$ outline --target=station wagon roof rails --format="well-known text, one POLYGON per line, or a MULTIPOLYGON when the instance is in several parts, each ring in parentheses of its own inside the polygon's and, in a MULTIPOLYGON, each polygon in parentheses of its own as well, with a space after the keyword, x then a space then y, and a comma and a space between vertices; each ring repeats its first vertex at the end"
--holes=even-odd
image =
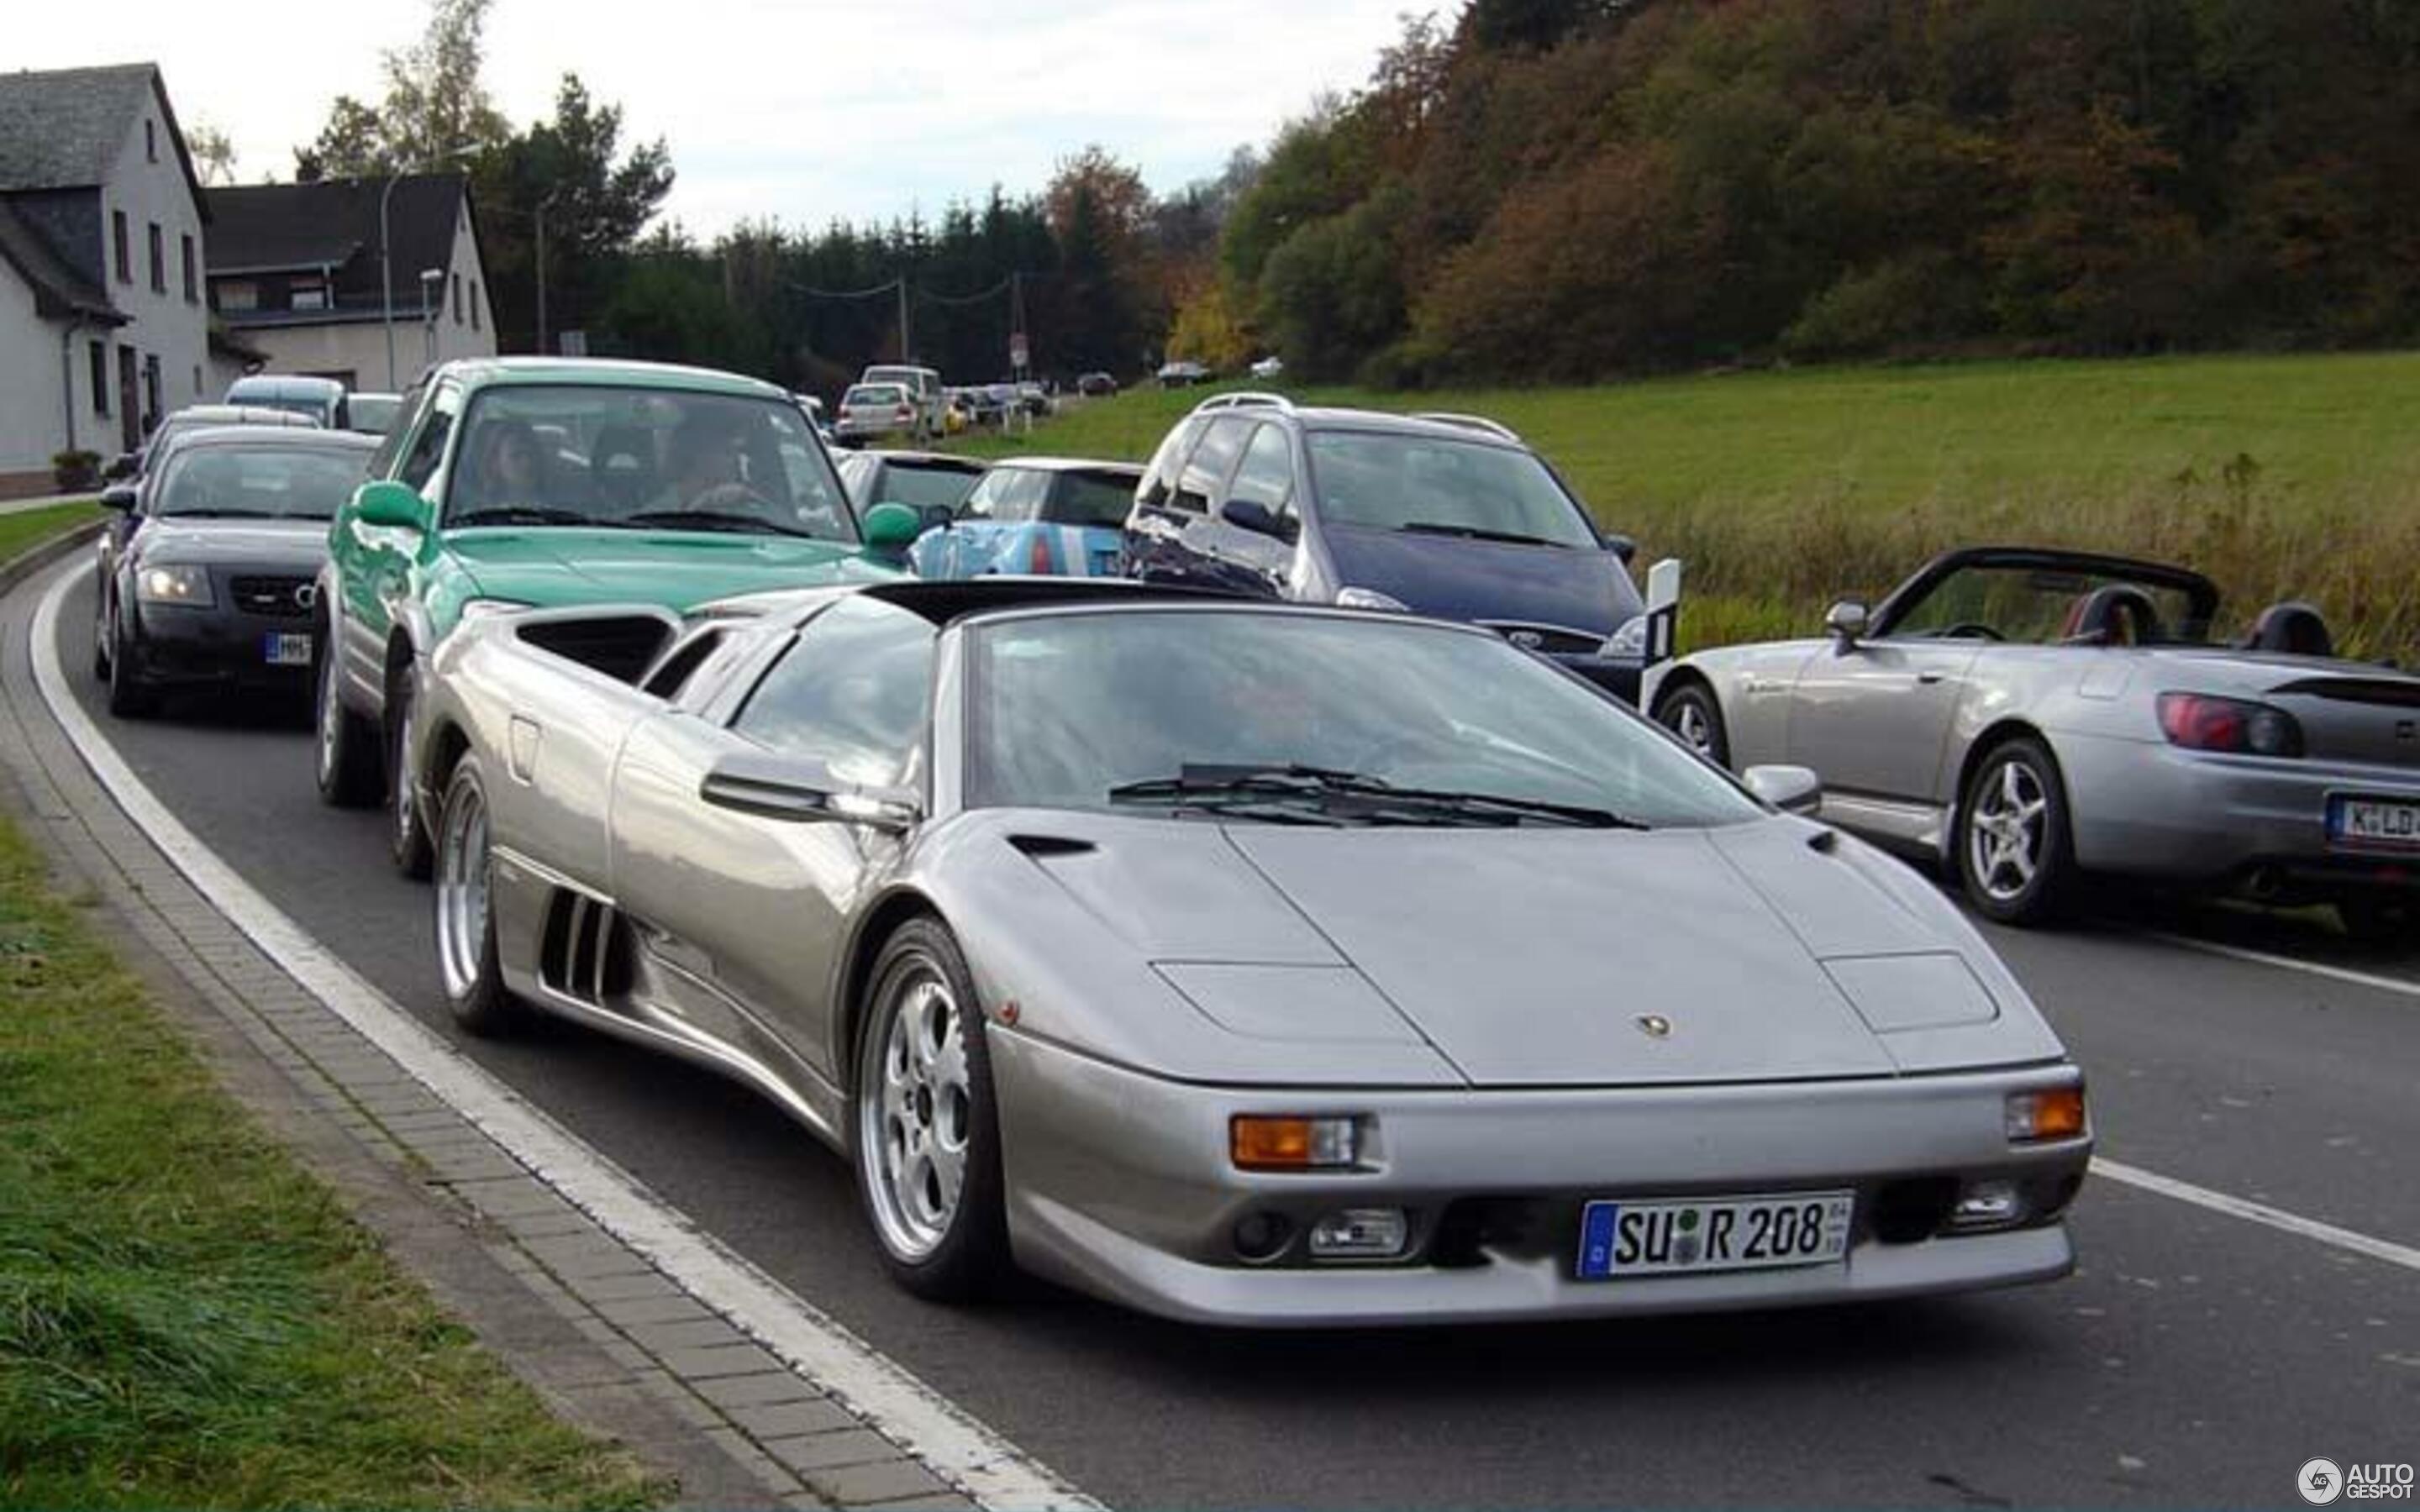
POLYGON ((1509 427, 1494 420, 1474 414, 1442 411, 1415 412, 1410 418, 1481 431, 1502 440, 1518 443, 1522 439, 1509 427))
POLYGON ((1292 401, 1283 395, 1272 393, 1249 391, 1240 391, 1210 397, 1197 405, 1196 412, 1251 407, 1266 407, 1290 411, 1295 408, 1292 401))

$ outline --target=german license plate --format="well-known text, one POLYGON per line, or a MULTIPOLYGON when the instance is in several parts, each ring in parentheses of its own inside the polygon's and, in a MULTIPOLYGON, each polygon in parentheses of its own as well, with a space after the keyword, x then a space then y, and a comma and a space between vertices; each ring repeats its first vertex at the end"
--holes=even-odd
POLYGON ((2327 831, 2331 843, 2350 848, 2420 852, 2420 801, 2333 794, 2328 800, 2327 831))
POLYGON ((1580 1280, 1616 1279, 1634 1275, 1734 1271, 1810 1265, 1839 1261, 1847 1252, 1854 1205, 1853 1193, 1838 1191, 1642 1201, 1597 1200, 1585 1205, 1576 1274, 1580 1280))
POLYGON ((273 666, 307 667, 312 662, 313 638, 306 634, 272 633, 264 635, 264 660, 273 666))

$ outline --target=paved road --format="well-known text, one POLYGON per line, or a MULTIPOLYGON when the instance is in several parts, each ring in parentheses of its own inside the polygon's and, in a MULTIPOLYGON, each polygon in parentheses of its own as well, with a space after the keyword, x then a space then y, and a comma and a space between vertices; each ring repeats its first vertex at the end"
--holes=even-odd
MULTIPOLYGON (((2055 1286, 1952 1301, 1837 1311, 1536 1329, 1257 1336, 1175 1328, 1049 1290, 987 1311, 948 1312, 909 1301, 885 1281, 856 1211, 845 1165, 737 1088, 600 1038, 562 1028, 518 1045, 461 1041, 469 1053, 721 1239, 1094 1495, 1118 1505, 2030 1504, 2294 1504, 2291 1473, 2306 1458, 2420 1460, 2420 1273, 2105 1180, 2090 1186, 2075 1215, 2083 1272, 2055 1286)), ((2420 996, 2201 953, 2149 937, 2149 929, 2199 931, 2419 981, 2420 962, 2348 955, 2309 920, 2149 914, 2089 933, 1993 936, 2089 1072, 2108 1157, 2409 1246, 2420 1246, 2420 996)), ((431 966, 427 893, 387 870, 378 817, 322 809, 312 792, 304 710, 190 702, 156 722, 110 721, 88 682, 82 696, 130 764, 222 857, 411 1011, 451 1038, 431 966)), ((89 660, 89 587, 62 615, 61 657, 80 681, 89 660)), ((23 594, 6 609, 11 636, 29 615, 23 594)))

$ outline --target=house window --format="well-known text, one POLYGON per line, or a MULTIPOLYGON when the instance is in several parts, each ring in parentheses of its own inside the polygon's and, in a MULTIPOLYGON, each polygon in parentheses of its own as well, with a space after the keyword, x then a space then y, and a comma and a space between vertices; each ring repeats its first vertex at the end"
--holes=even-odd
POLYGON ((461 276, 458 273, 454 273, 451 280, 452 315, 454 323, 458 326, 463 323, 463 289, 461 276))
POLYGON ((474 332, 481 330, 481 319, 479 299, 479 286, 474 279, 470 285, 470 323, 474 332))
POLYGON ((156 353, 145 356, 143 371, 144 399, 143 413, 147 433, 150 426, 156 424, 161 417, 161 363, 156 353))
POLYGON ((150 286, 154 292, 164 295, 167 290, 163 236, 163 230, 159 223, 149 223, 147 228, 147 246, 150 286))
POLYGON ((202 369, 199 364, 194 364, 192 370, 192 391, 197 400, 201 397, 203 391, 203 378, 202 369))
POLYGON ((249 312, 258 308, 258 285, 253 281, 225 280, 213 286, 217 308, 226 312, 249 312))
POLYGON ((195 243, 192 234, 183 234, 180 239, 183 298, 189 303, 198 302, 198 273, 195 243))
POLYGON ((156 163, 159 160, 157 143, 156 123, 147 118, 144 123, 146 135, 147 161, 156 163))
POLYGON ((128 219, 123 210, 114 210, 112 220, 116 277, 120 283, 132 283, 128 219))
POLYGON ((328 308, 328 290, 325 284, 297 281, 291 287, 291 309, 298 311, 320 311, 328 308))
POLYGON ((110 412, 107 354, 105 343, 94 341, 88 344, 90 381, 93 411, 98 415, 106 417, 110 412))

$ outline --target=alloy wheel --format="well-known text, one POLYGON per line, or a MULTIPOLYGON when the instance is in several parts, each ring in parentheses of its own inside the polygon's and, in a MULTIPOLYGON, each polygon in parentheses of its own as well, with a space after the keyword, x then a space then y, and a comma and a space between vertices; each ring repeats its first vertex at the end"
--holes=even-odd
POLYGON ((1985 785, 1972 806, 1967 835, 1971 875, 1989 897, 2003 903, 2016 901, 2033 886, 2042 860, 2049 802, 2040 775, 2023 760, 2009 759, 2000 767, 1998 780, 1985 785))
POLYGON ((452 791, 441 823, 436 881, 436 933, 441 968, 449 995, 459 1002, 480 984, 490 908, 489 825, 483 795, 475 784, 462 783, 452 791))
POLYGON ((945 980, 929 963, 919 962, 914 969, 899 974, 871 1032, 882 1036, 877 1085, 861 1099, 860 1149, 875 1215, 887 1245, 903 1259, 921 1260, 941 1245, 954 1223, 967 1177, 973 1106, 965 1015, 945 980))

